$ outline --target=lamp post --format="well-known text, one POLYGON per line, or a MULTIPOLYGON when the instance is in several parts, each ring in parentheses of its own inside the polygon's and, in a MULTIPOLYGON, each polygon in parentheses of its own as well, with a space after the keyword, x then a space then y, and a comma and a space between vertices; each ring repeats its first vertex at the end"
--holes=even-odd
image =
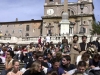
POLYGON ((78 33, 83 34, 84 34, 83 23, 83 11, 84 5, 82 1, 80 5, 81 13, 81 23, 80 32, 78 33))

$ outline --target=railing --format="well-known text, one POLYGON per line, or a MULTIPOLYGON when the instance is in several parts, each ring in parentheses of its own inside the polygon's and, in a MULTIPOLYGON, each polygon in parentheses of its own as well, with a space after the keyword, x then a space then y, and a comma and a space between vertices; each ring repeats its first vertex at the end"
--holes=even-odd
MULTIPOLYGON (((38 43, 38 41, 39 37, 25 37, 21 38, 15 37, 1 37, 0 39, 0 43, 9 43, 7 42, 11 43, 22 44, 30 44, 31 42, 38 43)), ((50 36, 51 41, 54 43, 62 42, 62 40, 64 37, 65 36, 50 36)), ((71 40, 72 42, 72 36, 67 36, 69 37, 66 37, 70 43, 71 40)), ((87 41, 88 43, 90 40, 90 36, 88 36, 87 41)), ((92 40, 94 40, 98 37, 92 37, 92 40)), ((41 36, 42 40, 43 40, 45 36, 41 36)), ((79 37, 79 42, 81 42, 81 37, 79 37)))
MULTIPOLYGON (((13 37, 1 37, 0 39, 0 43, 9 43, 7 42, 11 43, 24 44, 28 44, 32 42, 37 43, 38 43, 38 41, 39 37, 25 37, 21 38, 13 37)), ((50 36, 50 40, 54 42, 55 43, 61 42, 61 41, 63 37, 61 36, 50 36)), ((41 36, 42 40, 43 40, 45 36, 41 36)))

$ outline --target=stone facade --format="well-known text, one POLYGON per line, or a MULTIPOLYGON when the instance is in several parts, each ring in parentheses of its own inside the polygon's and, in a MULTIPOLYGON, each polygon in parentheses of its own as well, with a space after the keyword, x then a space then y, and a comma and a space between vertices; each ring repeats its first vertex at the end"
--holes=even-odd
MULTIPOLYGON (((93 2, 92 0, 78 0, 77 3, 68 3, 68 8, 68 12, 67 12, 69 15, 69 21, 73 23, 74 25, 73 30, 73 34, 79 34, 81 25, 81 16, 82 15, 82 20, 83 19, 82 23, 85 30, 85 34, 88 35, 90 34, 90 29, 92 29, 91 25, 92 21, 93 21, 95 20, 93 11, 94 7, 93 2), (83 13, 81 14, 81 12, 80 5, 82 1, 84 4, 84 6, 83 13)), ((45 0, 44 9, 44 16, 42 16, 43 21, 43 25, 42 29, 43 27, 43 33, 41 34, 45 35, 49 34, 51 32, 52 36, 53 35, 59 35, 60 31, 60 24, 59 24, 61 20, 61 17, 63 16, 61 16, 65 9, 64 8, 66 8, 67 9, 66 7, 64 7, 64 4, 67 4, 65 3, 61 3, 61 0, 45 0), (50 29, 48 28, 45 27, 49 25, 49 23, 53 26, 55 27, 51 28, 51 30, 50 32, 50 29)), ((65 0, 64 2, 66 2, 65 0)))
POLYGON ((36 20, 22 21, 18 21, 18 19, 15 20, 17 21, 11 22, 0 22, 0 33, 4 36, 8 36, 8 37, 12 36, 19 37, 27 37, 25 36, 33 37, 44 36, 48 34, 55 35, 60 35, 60 24, 62 17, 63 16, 61 16, 64 11, 64 10, 68 9, 68 12, 67 12, 69 15, 69 21, 71 22, 70 27, 72 23, 74 25, 73 28, 73 32, 71 33, 75 34, 79 34, 80 29, 81 25, 81 11, 80 6, 81 2, 84 2, 85 5, 84 6, 82 17, 83 17, 83 26, 85 29, 85 34, 88 35, 90 34, 90 29, 92 29, 91 25, 92 21, 94 21, 95 20, 93 11, 94 7, 93 2, 92 0, 78 0, 77 3, 68 3, 68 5, 67 2, 65 1, 62 3, 62 1, 60 0, 45 0, 44 7, 44 15, 42 16, 42 20, 36 20), (66 3, 67 7, 65 7, 66 5, 65 5, 66 3))
POLYGON ((8 37, 14 36, 15 37, 27 37, 25 36, 30 37, 37 37, 41 35, 41 32, 42 20, 36 20, 22 21, 17 21, 17 20, 13 22, 0 22, 0 32, 3 36, 8 37))

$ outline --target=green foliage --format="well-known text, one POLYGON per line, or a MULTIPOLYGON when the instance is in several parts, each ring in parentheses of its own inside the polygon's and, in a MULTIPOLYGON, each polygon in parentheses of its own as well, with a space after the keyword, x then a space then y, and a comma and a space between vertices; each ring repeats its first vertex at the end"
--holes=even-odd
POLYGON ((99 22, 97 23, 98 22, 93 22, 92 25, 92 30, 89 31, 91 31, 91 35, 98 34, 100 34, 100 23, 99 22))

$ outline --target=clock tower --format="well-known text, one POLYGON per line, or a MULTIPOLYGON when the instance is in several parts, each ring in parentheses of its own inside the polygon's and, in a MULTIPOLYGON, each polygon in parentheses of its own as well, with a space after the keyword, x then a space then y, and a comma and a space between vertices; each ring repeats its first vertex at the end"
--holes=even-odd
POLYGON ((43 29, 42 27, 43 31, 42 29, 42 35, 45 35, 50 34, 51 36, 54 35, 59 35, 60 33, 59 28, 60 30, 59 25, 60 20, 61 22, 61 18, 63 7, 62 3, 61 5, 61 0, 45 0, 44 9, 44 16, 42 16, 43 22, 43 29))
POLYGON ((44 9, 44 16, 61 16, 61 11, 60 13, 61 8, 60 8, 62 4, 61 5, 61 0, 45 0, 44 9))

